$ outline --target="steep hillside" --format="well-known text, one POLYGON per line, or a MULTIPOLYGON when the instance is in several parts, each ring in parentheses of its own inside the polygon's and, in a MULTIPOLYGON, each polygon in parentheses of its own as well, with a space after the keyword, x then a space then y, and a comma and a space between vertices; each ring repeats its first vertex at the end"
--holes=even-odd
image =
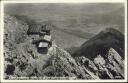
MULTIPOLYGON (((73 80, 80 79, 123 79, 124 77, 124 36, 119 31, 110 28, 103 31, 86 42, 82 38, 80 42, 76 36, 67 34, 60 30, 53 30, 53 37, 52 46, 49 48, 47 53, 43 54, 38 52, 36 45, 33 44, 33 40, 37 39, 41 39, 39 35, 27 35, 27 31, 29 27, 30 29, 29 23, 25 21, 9 15, 6 15, 4 19, 4 26, 5 24, 4 31, 4 78, 7 79, 15 79, 13 80, 20 79, 35 79, 37 80, 42 79, 46 80, 47 79, 61 79, 59 80, 66 79, 66 80, 73 79, 73 80), (56 40, 58 37, 63 39, 69 44, 65 47, 76 45, 80 45, 80 43, 85 42, 85 43, 76 49, 75 50, 72 55, 70 54, 62 48, 61 44, 58 44, 58 40, 57 42, 56 40), (70 45, 70 43, 75 42, 73 45, 70 45), (65 35, 63 36, 59 36, 59 33, 60 34, 65 35), (70 38, 72 41, 67 40, 70 38), (25 78, 20 78, 23 77, 25 78)), ((63 42, 61 39, 59 42, 62 42, 63 45, 63 42)))
POLYGON ((49 49, 47 53, 48 54, 40 54, 37 50, 36 46, 33 44, 32 43, 33 39, 39 39, 39 36, 34 35, 32 36, 27 35, 27 29, 30 28, 28 24, 26 24, 23 20, 19 20, 16 18, 12 16, 8 15, 6 15, 4 19, 5 26, 4 35, 4 78, 7 79, 62 79, 61 77, 66 77, 64 78, 63 79, 94 79, 93 77, 88 74, 84 73, 83 74, 84 70, 80 69, 76 62, 71 56, 69 53, 60 48, 61 47, 56 46, 55 42, 53 42, 53 44, 49 49), (19 78, 21 77, 27 77, 25 78, 19 78), (44 78, 46 77, 51 77, 49 78, 44 78), (59 77, 57 78, 54 77, 59 77), (33 78, 34 77, 36 78, 33 78), (55 78, 52 78, 53 77, 55 78))
POLYGON ((124 37, 122 33, 116 30, 111 28, 108 28, 106 29, 95 36, 83 44, 78 48, 73 51, 72 54, 71 54, 80 65, 85 67, 86 68, 87 68, 92 72, 94 73, 102 79, 123 79, 124 77, 124 37))
POLYGON ((81 47, 75 52, 74 52, 73 56, 85 56, 91 59, 94 59, 92 58, 96 57, 97 54, 102 54, 104 57, 108 51, 111 47, 115 49, 121 56, 122 57, 124 57, 124 37, 122 33, 116 30, 111 28, 108 28, 98 34, 92 38, 88 40, 88 41, 81 45, 81 47))

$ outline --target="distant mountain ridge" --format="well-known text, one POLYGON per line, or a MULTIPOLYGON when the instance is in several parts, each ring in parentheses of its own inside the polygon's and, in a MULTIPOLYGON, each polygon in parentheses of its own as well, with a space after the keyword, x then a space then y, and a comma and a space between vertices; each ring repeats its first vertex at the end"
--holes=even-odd
POLYGON ((110 28, 108 28, 104 30, 100 32, 100 33, 93 37, 89 40, 85 42, 85 43, 80 46, 80 48, 76 49, 78 50, 71 55, 76 56, 84 56, 90 58, 97 57, 94 55, 101 54, 105 55, 111 47, 115 49, 121 56, 122 57, 124 57, 124 35, 120 32, 117 30, 110 28))
POLYGON ((38 17, 39 16, 49 14, 49 16, 60 15, 65 15, 63 16, 71 15, 72 17, 72 14, 76 15, 91 14, 105 13, 113 11, 118 9, 119 8, 123 7, 123 4, 117 4, 119 3, 114 4, 104 3, 88 3, 90 4, 86 3, 82 4, 83 3, 78 4, 80 3, 73 5, 75 4, 69 4, 63 3, 57 4, 59 3, 53 3, 37 4, 33 3, 35 4, 29 3, 27 4, 20 4, 6 5, 5 8, 5 12, 11 14, 15 14, 20 13, 21 15, 26 14, 27 16, 27 14, 31 15, 35 15, 36 12, 36 14, 38 13, 38 17), (39 13, 37 12, 42 12, 44 13, 39 13))

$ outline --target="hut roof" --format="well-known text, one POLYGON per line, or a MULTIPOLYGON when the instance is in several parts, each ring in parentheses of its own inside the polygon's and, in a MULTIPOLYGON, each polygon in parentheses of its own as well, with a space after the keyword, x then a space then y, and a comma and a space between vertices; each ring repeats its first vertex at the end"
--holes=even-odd
POLYGON ((46 42, 40 42, 38 46, 39 48, 44 47, 48 47, 48 43, 46 42))
POLYGON ((36 25, 31 26, 28 30, 28 33, 37 33, 41 31, 41 27, 36 25))
POLYGON ((49 41, 51 41, 51 35, 45 35, 44 38, 44 40, 49 41))

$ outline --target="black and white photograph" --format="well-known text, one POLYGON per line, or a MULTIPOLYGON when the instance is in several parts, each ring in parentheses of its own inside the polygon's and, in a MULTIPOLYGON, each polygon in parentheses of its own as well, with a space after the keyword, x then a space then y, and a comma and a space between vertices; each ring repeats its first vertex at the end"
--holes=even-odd
POLYGON ((38 3, 34 3, 4 3, 3 6, 3 54, 3 79, 6 80, 122 80, 126 79, 125 76, 126 72, 125 70, 126 64, 125 66, 126 61, 125 46, 125 35, 126 37, 125 30, 125 3, 38 3))

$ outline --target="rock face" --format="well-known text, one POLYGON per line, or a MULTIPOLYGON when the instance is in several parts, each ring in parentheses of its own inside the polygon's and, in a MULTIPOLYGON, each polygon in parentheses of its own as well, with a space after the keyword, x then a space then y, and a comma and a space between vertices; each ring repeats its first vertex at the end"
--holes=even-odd
POLYGON ((123 35, 117 31, 109 29, 109 30, 101 32, 100 34, 95 37, 94 37, 85 43, 72 54, 72 57, 68 52, 57 46, 55 42, 53 40, 52 44, 53 43, 51 47, 48 50, 47 54, 42 54, 38 53, 36 46, 31 42, 35 39, 39 39, 40 37, 36 35, 30 36, 27 35, 28 25, 22 21, 15 18, 15 17, 10 16, 6 15, 4 21, 5 25, 4 36, 4 78, 7 79, 21 79, 15 77, 30 77, 28 78, 23 78, 26 79, 61 79, 60 77, 66 77, 62 79, 73 79, 73 80, 80 79, 123 79, 124 77, 124 55, 123 57, 124 49, 124 43, 123 35), (55 78, 43 78, 45 77, 57 77, 55 78), (36 78, 31 78, 34 77, 36 78))
POLYGON ((123 60, 117 52, 112 48, 111 47, 107 55, 106 54, 106 58, 102 57, 102 55, 98 55, 93 59, 95 60, 90 60, 86 58, 83 56, 76 59, 81 66, 83 66, 87 68, 91 72, 98 77, 100 78, 98 79, 123 79, 124 77, 124 67, 123 60))

